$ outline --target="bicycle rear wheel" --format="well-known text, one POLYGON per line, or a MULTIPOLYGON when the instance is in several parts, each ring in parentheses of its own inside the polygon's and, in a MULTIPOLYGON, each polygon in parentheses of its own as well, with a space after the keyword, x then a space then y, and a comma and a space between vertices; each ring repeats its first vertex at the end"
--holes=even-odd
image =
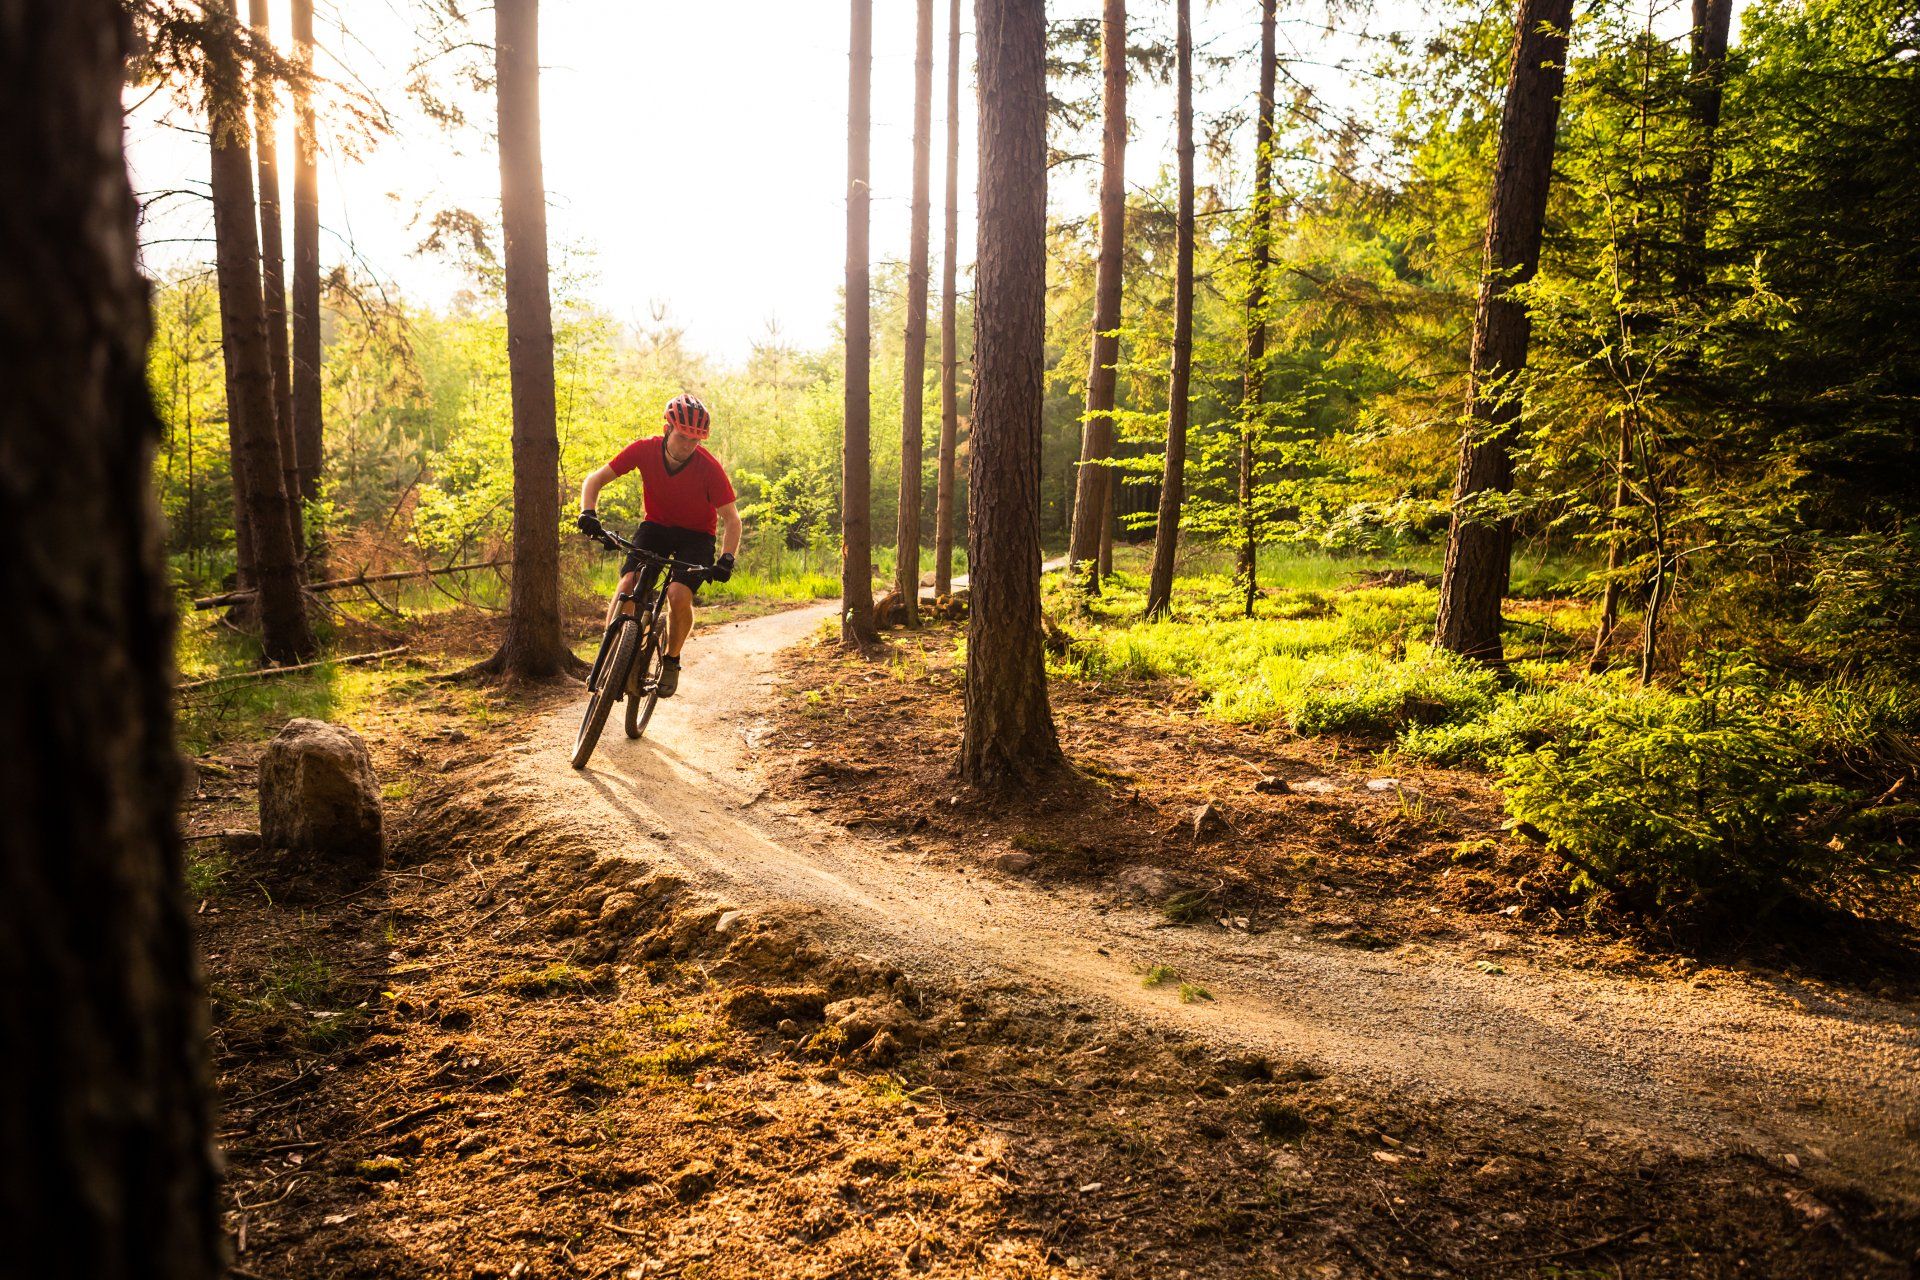
POLYGON ((638 669, 637 676, 639 692, 629 695, 625 715, 625 730, 628 739, 638 739, 643 735, 658 700, 658 685, 664 658, 665 619, 656 617, 637 661, 638 669))
POLYGON ((624 693, 630 668, 635 660, 639 642, 640 626, 630 618, 621 624, 609 658, 600 671, 597 688, 592 689, 577 735, 571 759, 572 768, 581 769, 587 763, 605 725, 613 705, 624 693))

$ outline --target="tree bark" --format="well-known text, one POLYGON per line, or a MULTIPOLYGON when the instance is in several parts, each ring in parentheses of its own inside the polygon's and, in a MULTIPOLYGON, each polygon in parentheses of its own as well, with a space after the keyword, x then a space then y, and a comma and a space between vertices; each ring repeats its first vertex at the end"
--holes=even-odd
POLYGON ((1169 615, 1184 490, 1184 468, 1188 429, 1192 339, 1194 232, 1194 161, 1190 0, 1177 0, 1176 86, 1177 105, 1178 203, 1176 226, 1175 310, 1168 397, 1168 431, 1146 611, 1149 618, 1169 615))
POLYGON ((1496 664, 1502 663, 1501 606, 1509 581, 1513 524, 1510 518, 1471 513, 1462 508, 1485 495, 1503 495, 1512 489, 1511 445, 1521 411, 1517 382, 1526 365, 1531 323, 1524 305, 1509 290, 1530 281, 1537 270, 1563 84, 1572 0, 1521 0, 1499 135, 1471 356, 1467 427, 1463 436, 1438 608, 1436 645, 1450 652, 1496 664))
MULTIPOLYGON (((275 86, 271 77, 256 70, 253 78, 258 196, 264 311, 282 469, 282 486, 289 496, 289 514, 294 542, 304 559, 306 543, 290 382, 287 296, 277 147, 275 86)), ((270 39, 269 0, 250 0, 250 21, 262 44, 270 39)))
POLYGON ((941 418, 937 468, 935 546, 935 594, 940 597, 951 593, 956 494, 955 478, 957 443, 957 194, 959 139, 960 0, 950 0, 947 60, 946 151, 941 332, 942 337, 941 418))
POLYGON ((1682 292, 1691 292, 1704 284, 1706 277, 1706 234, 1711 194, 1717 132, 1721 116, 1733 0, 1693 0, 1690 62, 1689 105, 1697 135, 1687 161, 1683 187, 1682 230, 1683 249, 1676 274, 1676 284, 1682 292))
POLYGON ((0 666, 0 786, 0 975, 0 1041, 8 1046, 10 1104, 0 1110, 0 1209, 10 1268, 43 1280, 211 1280, 224 1270, 202 999, 182 882, 182 847, 174 820, 179 781, 170 696, 172 617, 150 470, 159 428, 146 388, 147 292, 137 266, 136 211, 122 152, 121 90, 131 27, 118 0, 0 1, 0 110, 9 131, 0 152, 0 245, 6 246, 0 285, 0 454, 8 497, 0 503, 0 591, 11 604, 7 662, 0 666))
MULTIPOLYGON (((1102 490, 1098 548, 1096 557, 1097 575, 1103 580, 1111 576, 1113 569, 1113 553, 1116 505, 1118 494, 1118 472, 1109 465, 1102 490)), ((1115 449, 1109 448, 1108 458, 1116 457, 1115 449)))
POLYGON ((1099 206, 1100 239, 1091 348, 1080 457, 1068 558, 1070 579, 1098 591, 1102 571, 1103 532, 1111 526, 1111 459, 1115 435, 1113 412, 1115 403, 1124 257, 1126 113, 1126 0, 1104 0, 1102 27, 1103 110, 1102 173, 1099 206))
POLYGON ((486 667, 492 673, 518 680, 553 680, 580 665, 563 642, 559 600, 559 468, 545 198, 540 129, 538 38, 538 0, 498 0, 495 11, 496 73, 509 371, 511 384, 514 511, 513 560, 506 629, 502 647, 486 667))
POLYGON ((922 506, 923 412, 929 264, 931 94, 932 90, 932 0, 917 0, 913 180, 903 385, 902 448, 898 503, 895 587, 903 602, 905 626, 919 627, 919 574, 922 506))
POLYGON ((1258 533, 1255 515, 1255 462, 1258 436, 1265 414, 1267 315, 1266 289, 1271 257, 1272 189, 1272 145, 1275 112, 1276 54, 1276 0, 1261 0, 1261 59, 1252 217, 1251 276, 1247 305, 1247 328, 1240 429, 1237 497, 1240 511, 1242 537, 1237 560, 1237 573, 1244 591, 1244 616, 1252 617, 1257 596, 1257 557, 1258 533))
POLYGON ((974 419, 970 447, 970 608, 960 775, 970 785, 993 788, 1027 781, 1063 763, 1047 697, 1041 615, 1039 526, 1045 321, 1046 158, 1045 0, 975 0, 979 117, 979 209, 976 263, 974 419))
MULTIPOLYGON (((292 0, 291 25, 300 80, 294 85, 295 149, 291 298, 292 338, 289 373, 292 429, 301 501, 312 504, 320 499, 324 436, 321 381, 321 328, 319 274, 319 232, 317 178, 317 140, 310 82, 314 67, 313 0, 292 0)), ((308 555, 316 569, 325 557, 318 530, 308 529, 308 555)))
POLYGON ((211 181, 222 326, 222 346, 228 372, 230 432, 234 480, 244 515, 265 656, 278 664, 303 660, 314 652, 315 644, 301 591, 302 564, 294 539, 293 503, 285 490, 266 320, 264 313, 245 86, 238 51, 232 38, 238 28, 232 0, 213 0, 208 9, 220 30, 209 43, 207 73, 211 147, 211 181))
POLYGON ((872 37, 872 0, 851 0, 849 78, 846 284, 845 289, 845 364, 842 503, 842 639, 848 644, 865 645, 877 640, 872 591, 870 414, 870 324, 869 241, 872 37))

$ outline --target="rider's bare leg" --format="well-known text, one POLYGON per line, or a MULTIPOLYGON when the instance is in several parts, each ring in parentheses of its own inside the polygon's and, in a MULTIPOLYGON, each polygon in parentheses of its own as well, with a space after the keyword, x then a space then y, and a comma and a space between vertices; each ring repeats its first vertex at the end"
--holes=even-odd
POLYGON ((678 658, 691 630, 693 619, 693 592, 684 584, 672 581, 667 588, 669 623, 666 652, 667 656, 678 658))
POLYGON ((624 606, 620 606, 619 595, 632 592, 637 586, 638 572, 623 575, 618 585, 616 596, 610 600, 607 615, 607 624, 611 625, 614 619, 616 606, 619 606, 626 615, 632 616, 634 612, 634 603, 630 600, 626 601, 624 606))

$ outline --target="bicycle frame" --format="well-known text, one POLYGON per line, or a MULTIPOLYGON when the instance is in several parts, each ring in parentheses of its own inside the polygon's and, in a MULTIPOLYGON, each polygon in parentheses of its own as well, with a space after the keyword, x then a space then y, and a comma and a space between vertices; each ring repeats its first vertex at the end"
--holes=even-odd
POLYGON ((625 552, 641 561, 634 590, 617 592, 611 616, 603 632, 603 639, 588 679, 589 691, 597 688, 602 667, 610 650, 610 643, 624 617, 631 616, 645 631, 657 624, 658 617, 664 611, 666 598, 663 582, 675 569, 694 573, 703 572, 707 567, 650 551, 611 531, 603 529, 597 540, 610 550, 625 552), (634 608, 630 615, 625 611, 630 604, 634 608))

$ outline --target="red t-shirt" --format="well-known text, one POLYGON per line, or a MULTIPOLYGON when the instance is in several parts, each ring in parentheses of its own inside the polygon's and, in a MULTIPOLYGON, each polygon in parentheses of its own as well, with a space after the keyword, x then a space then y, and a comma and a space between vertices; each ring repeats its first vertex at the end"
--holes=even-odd
POLYGON ((638 469, 642 477, 645 520, 656 524, 714 534, 717 530, 717 509, 736 500, 735 492, 721 463, 701 445, 679 469, 670 471, 666 463, 664 435, 635 440, 607 463, 617 477, 638 469))

